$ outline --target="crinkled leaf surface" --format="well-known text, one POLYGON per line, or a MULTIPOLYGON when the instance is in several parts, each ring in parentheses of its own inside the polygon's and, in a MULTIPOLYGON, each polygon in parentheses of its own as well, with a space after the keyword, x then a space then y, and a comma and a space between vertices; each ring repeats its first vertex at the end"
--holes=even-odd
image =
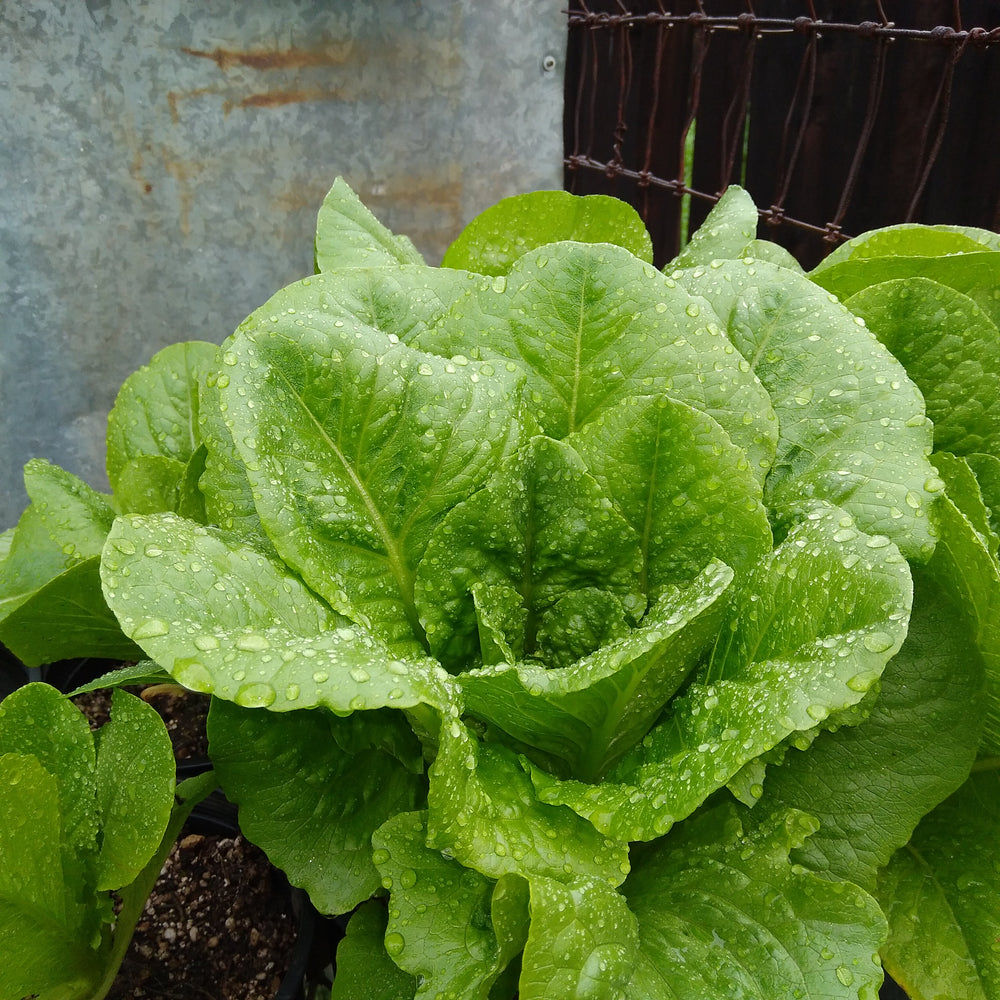
MULTIPOLYGON (((140 462, 137 468, 129 468, 131 463, 142 458, 161 458, 177 462, 180 474, 201 443, 198 425, 199 381, 215 364, 216 345, 201 341, 188 341, 175 344, 163 349, 124 382, 108 418, 107 441, 107 476, 116 495, 122 485, 130 499, 141 494, 140 470, 149 468, 140 462)), ((159 468, 161 476, 164 470, 162 462, 159 468)))
POLYGON ((666 393, 714 416, 746 455, 761 478, 773 459, 777 427, 769 400, 748 365, 710 315, 675 282, 619 247, 560 243, 533 250, 518 260, 503 284, 492 293, 497 301, 482 308, 506 319, 482 333, 474 326, 467 331, 469 345, 461 353, 484 349, 517 363, 527 373, 529 398, 545 434, 560 439, 597 417, 601 412, 630 396, 666 393))
POLYGON ((721 599, 733 577, 727 566, 714 562, 687 588, 667 588, 639 626, 616 641, 601 646, 571 665, 556 669, 534 661, 500 665, 462 673, 459 678, 467 710, 500 727, 538 761, 537 750, 554 763, 554 771, 594 782, 643 736, 718 633, 727 603, 721 599))
POLYGON ((756 237, 758 222, 758 211, 749 195, 744 189, 736 185, 730 185, 709 213, 705 220, 675 260, 665 268, 668 272, 675 268, 683 268, 709 264, 714 260, 739 258, 756 237))
POLYGON ((315 242, 315 259, 317 271, 329 271, 341 268, 398 264, 423 264, 422 257, 407 237, 393 234, 381 224, 342 178, 338 176, 323 202, 318 215, 315 242))
POLYGON ((630 397, 566 439, 578 452, 591 473, 638 536, 642 558, 642 591, 655 597, 664 585, 689 580, 715 558, 739 572, 772 549, 772 539, 759 481, 742 451, 711 416, 665 396, 630 397))
POLYGON ((1000 455, 972 454, 964 457, 975 475, 979 488, 981 498, 988 508, 988 515, 992 532, 995 536, 1000 537, 1000 455))
MULTIPOLYGON (((426 846, 425 815, 419 812, 401 812, 385 823, 373 836, 374 858, 390 896, 389 918, 384 939, 385 949, 400 967, 417 978, 416 996, 449 1000, 486 999, 496 978, 524 945, 524 929, 513 922, 519 933, 509 937, 510 920, 494 921, 495 882, 426 846)), ((527 922, 527 908, 524 900, 523 924, 527 922)))
POLYGON ((441 726, 439 753, 430 771, 428 846, 448 851, 463 864, 495 879, 507 874, 540 876, 566 882, 581 877, 600 879, 617 886, 628 872, 627 845, 602 836, 585 820, 564 807, 541 803, 516 756, 501 745, 477 741, 461 721, 453 720, 441 726))
MULTIPOLYGON (((391 752, 396 742, 417 743, 412 731, 399 713, 364 713, 363 741, 352 738, 355 717, 339 718, 326 711, 299 711, 281 714, 241 708, 220 700, 213 700, 208 723, 210 754, 220 783, 228 798, 239 805, 240 829, 286 873, 291 883, 305 889, 319 911, 330 914, 346 913, 378 891, 381 879, 372 861, 371 835, 386 819, 422 805, 426 782, 421 768, 416 772, 391 752)), ((414 751, 419 762, 419 744, 414 751)))
POLYGON ((229 379, 220 394, 233 439, 247 471, 260 519, 283 559, 335 608, 375 631, 402 653, 419 650, 422 633, 413 598, 414 573, 431 531, 447 510, 483 483, 501 457, 520 442, 519 376, 491 364, 453 361, 413 350, 368 327, 331 318, 322 312, 270 314, 267 307, 257 312, 226 345, 222 366, 229 379))
MULTIPOLYGON (((479 652, 480 641, 472 594, 474 585, 498 588, 512 596, 508 605, 520 608, 519 615, 508 614, 506 640, 515 657, 536 655, 539 635, 559 600, 572 593, 596 586, 619 597, 626 609, 640 614, 646 601, 640 590, 640 553, 637 532, 617 513, 576 452, 567 444, 539 436, 502 464, 484 488, 453 509, 434 532, 419 568, 415 591, 420 618, 432 651, 450 668, 469 666, 479 652)), ((490 605, 498 604, 493 592, 490 605)))
POLYGON ((516 260, 527 252, 547 244, 566 241, 594 244, 605 243, 623 247, 645 262, 652 263, 653 249, 649 234, 636 210, 621 200, 605 195, 576 196, 568 192, 551 190, 524 193, 503 199, 472 220, 445 253, 441 267, 458 268, 493 276, 506 274, 516 260))
POLYGON ((909 838, 922 817, 964 782, 979 745, 984 713, 982 663, 959 610, 927 571, 914 573, 914 604, 906 639, 898 654, 890 660, 881 679, 881 691, 869 717, 856 726, 821 733, 805 753, 790 752, 781 766, 768 769, 763 799, 754 810, 796 807, 818 817, 821 828, 792 854, 793 859, 824 875, 847 880, 874 891, 876 873, 909 838))
POLYGON ((713 791, 725 784, 746 764, 796 732, 807 732, 861 700, 904 640, 910 608, 911 584, 907 563, 885 536, 868 536, 855 528, 849 516, 833 508, 817 508, 754 570, 734 596, 710 662, 670 707, 670 714, 597 785, 557 780, 536 767, 531 774, 542 801, 567 804, 605 833, 622 840, 648 840, 666 833, 675 821, 689 815, 713 791))
POLYGON ((596 1000, 621 1000, 636 963, 639 943, 635 917, 621 894, 605 882, 597 879, 580 879, 570 883, 544 878, 531 879, 531 926, 524 953, 518 996, 522 1000, 548 1000, 555 997, 584 997, 596 1000))
POLYGON ((674 273, 688 290, 707 299, 721 319, 730 339, 748 361, 768 392, 781 429, 776 458, 766 482, 765 501, 769 507, 800 509, 818 498, 846 508, 865 531, 891 536, 907 556, 926 558, 933 547, 933 536, 927 512, 933 498, 926 485, 935 475, 928 461, 933 430, 925 415, 922 397, 900 364, 850 312, 801 275, 761 261, 739 260, 674 273))
POLYGON ((105 596, 126 633, 185 686, 251 707, 267 707, 279 712, 322 705, 342 713, 364 708, 403 707, 426 704, 443 708, 450 703, 450 681, 441 667, 428 658, 398 659, 385 644, 335 612, 282 565, 224 533, 169 514, 118 518, 110 534, 101 565, 105 596))
POLYGON ((142 700, 117 688, 112 695, 111 718, 98 732, 95 780, 102 833, 97 875, 97 890, 118 889, 134 881, 160 845, 173 807, 176 765, 171 741, 160 715, 142 700))
POLYGON ((640 944, 634 976, 626 992, 627 1000, 704 1000, 708 997, 738 997, 754 1000, 795 997, 805 1000, 876 1000, 882 975, 876 951, 884 936, 885 921, 874 899, 851 883, 826 881, 791 863, 788 854, 816 829, 816 822, 804 814, 789 811, 772 825, 744 831, 737 808, 728 804, 697 816, 639 855, 623 891, 638 919, 640 944))
POLYGON ((901 361, 925 398, 928 415, 934 423, 934 445, 937 450, 962 454, 1000 451, 1000 332, 994 322, 967 295, 919 275, 871 285, 848 298, 845 305, 863 319, 883 344, 901 361))
POLYGON ((943 997, 965 1000, 990 1000, 1000 992, 1000 955, 996 944, 1000 937, 1000 867, 997 862, 1000 829, 1000 772, 994 769, 974 774, 962 788, 925 818, 916 831, 910 844, 897 854, 879 879, 879 898, 889 918, 889 938, 882 952, 886 968, 914 1000, 938 1000, 943 997))
POLYGON ((81 903, 89 888, 79 867, 67 863, 63 850, 63 814, 56 780, 35 756, 0 750, 0 883, 0 948, 4 957, 0 967, 0 995, 13 999, 32 996, 56 1000, 83 1000, 90 995, 103 973, 97 951, 91 945, 97 921, 90 921, 81 903))

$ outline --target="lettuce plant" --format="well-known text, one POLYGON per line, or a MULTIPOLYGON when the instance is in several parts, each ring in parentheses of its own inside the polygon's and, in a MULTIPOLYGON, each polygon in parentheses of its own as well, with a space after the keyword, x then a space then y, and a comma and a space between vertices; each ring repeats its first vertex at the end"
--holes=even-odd
POLYGON ((216 786, 211 773, 187 780, 175 789, 175 762, 170 740, 160 716, 143 701, 121 690, 113 693, 111 718, 94 738, 82 713, 63 694, 46 684, 32 683, 12 693, 0 705, 0 937, 5 961, 0 966, 0 995, 7 997, 59 998, 63 1000, 101 1000, 110 989, 146 900, 183 823, 195 804, 216 786))
POLYGON ((213 695, 209 732, 212 761, 245 831, 326 913, 353 913, 339 956, 334 998, 867 998, 875 998, 886 966, 917 1000, 944 995, 998 996, 998 624, 1000 501, 996 237, 979 231, 914 227, 876 233, 847 245, 809 276, 776 246, 755 240, 756 212, 745 192, 731 188, 678 260, 659 273, 636 213, 613 199, 543 192, 505 200, 473 221, 433 269, 405 238, 389 233, 339 180, 320 209, 314 274, 280 291, 221 344, 171 347, 123 389, 109 425, 109 498, 39 462, 29 467, 29 506, 0 565, 1 639, 40 662, 41 643, 72 632, 64 594, 81 592, 81 636, 128 644, 187 687, 213 695))

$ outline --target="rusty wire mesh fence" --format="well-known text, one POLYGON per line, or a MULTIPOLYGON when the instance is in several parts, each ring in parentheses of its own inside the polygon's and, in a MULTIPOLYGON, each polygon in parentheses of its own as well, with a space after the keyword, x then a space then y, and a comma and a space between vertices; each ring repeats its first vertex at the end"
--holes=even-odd
POLYGON ((762 235, 784 245, 808 268, 845 238, 874 227, 908 221, 1000 227, 1000 3, 995 0, 675 0, 570 0, 565 118, 566 188, 577 193, 612 193, 636 205, 651 230, 659 264, 671 258, 729 183, 745 185, 761 211, 762 235))

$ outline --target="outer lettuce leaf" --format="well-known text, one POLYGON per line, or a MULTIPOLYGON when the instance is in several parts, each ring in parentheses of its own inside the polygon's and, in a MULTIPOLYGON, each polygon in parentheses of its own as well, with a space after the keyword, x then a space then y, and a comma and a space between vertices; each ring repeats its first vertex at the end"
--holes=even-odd
MULTIPOLYGON (((1000 281, 1000 253, 994 250, 968 248, 962 252, 936 255, 936 251, 928 248, 924 256, 912 255, 854 256, 810 272, 810 278, 843 301, 870 285, 902 279, 921 277, 935 281, 971 298, 996 325, 1000 326, 1000 304, 992 294, 1000 281)), ((925 236, 921 234, 917 239, 923 240, 925 236)))
POLYGON ((634 975, 626 993, 627 1000, 703 1000, 707 997, 741 997, 754 1000, 795 997, 805 1000, 876 1000, 882 975, 876 951, 884 935, 885 922, 875 900, 851 883, 825 881, 790 862, 788 853, 817 828, 814 819, 791 810, 772 825, 744 833, 737 810, 728 804, 698 816, 641 854, 623 890, 639 921, 640 946, 634 975))
POLYGON ((934 448, 959 454, 1000 451, 1000 330, 969 296, 920 275, 874 284, 851 296, 845 303, 852 312, 863 318, 876 336, 902 362, 926 400, 927 413, 934 424, 934 448))
POLYGON ((282 565, 219 530, 198 525, 170 514, 118 518, 107 542, 101 567, 105 596, 126 632, 146 653, 184 685, 243 705, 285 711, 324 705, 339 713, 390 706, 407 709, 424 703, 445 710, 451 703, 451 682, 441 667, 427 657, 398 659, 384 643, 330 609, 282 565))
POLYGON ((385 823, 373 836, 374 857, 390 895, 389 917, 384 939, 386 951, 401 968, 417 978, 416 998, 450 996, 486 1000, 499 975, 523 947, 527 932, 527 901, 523 880, 506 877, 498 884, 425 845, 425 814, 401 812, 385 823))
POLYGON ((500 626, 514 658, 538 655, 539 633, 557 612, 557 603, 572 593, 596 587, 615 595, 636 618, 645 610, 645 598, 640 589, 639 535, 616 512, 575 451, 568 444, 538 436, 501 464, 486 486, 450 511, 431 538, 416 577, 415 599, 431 649, 448 668, 469 666, 479 651, 480 642, 472 596, 475 585, 491 587, 490 606, 500 603, 510 608, 509 619, 500 626), (497 602, 497 591, 510 596, 497 602))
POLYGON ((198 384, 215 363, 216 345, 207 342, 187 341, 164 348, 124 382, 108 418, 107 439, 107 474, 116 498, 121 492, 124 510, 143 512, 174 507, 138 506, 143 494, 143 479, 158 469, 160 479, 172 472, 180 479, 201 442, 198 424, 199 401, 198 384))
POLYGON ((976 477, 981 497, 988 509, 988 514, 991 530, 995 536, 1000 537, 1000 455, 971 454, 964 457, 976 477))
POLYGON ((494 276, 507 274, 516 260, 529 251, 550 243, 569 241, 592 244, 608 243, 624 248, 649 264, 653 259, 652 242, 643 222, 633 207, 618 199, 603 195, 577 196, 564 191, 536 191, 505 198, 479 215, 466 226, 445 254, 441 267, 463 269, 494 276))
POLYGON ((736 185, 730 185, 709 213, 704 222, 678 256, 665 269, 668 273, 674 269, 708 265, 714 260, 740 258, 755 240, 758 223, 758 211, 749 195, 744 189, 736 185))
POLYGON ((448 340, 449 349, 473 357, 488 354, 517 363, 526 372, 529 400, 545 434, 561 439, 629 396, 665 393, 711 415, 747 454, 751 466, 761 478, 773 459, 777 428, 769 400, 748 366, 703 307, 673 281, 619 247, 558 242, 527 253, 517 261, 506 279, 496 279, 494 289, 479 297, 478 309, 500 319, 485 326, 469 321, 448 340))
POLYGON ((98 732, 95 782, 102 835, 97 871, 97 890, 117 889, 134 881, 157 850, 165 834, 173 806, 176 765, 172 744, 163 721, 155 710, 140 699, 120 690, 112 693, 111 718, 98 732))
POLYGON ((381 901, 374 900, 360 906, 350 918, 345 936, 338 946, 336 957, 336 974, 330 996, 332 1000, 413 1000, 416 988, 416 980, 397 966, 388 955, 383 942, 387 921, 387 910, 381 901))
POLYGON ((51 662, 88 656, 107 659, 133 659, 142 655, 140 648, 126 637, 102 596, 99 571, 100 559, 96 556, 74 565, 41 586, 7 615, 0 625, 0 639, 25 665, 32 667, 51 662))
POLYGON ((713 559, 722 561, 739 573, 772 549, 772 537, 759 483, 745 456, 712 417, 668 397, 639 396, 625 400, 567 439, 582 457, 588 469, 640 539, 643 592, 655 597, 665 585, 689 580, 713 559))
POLYGON ((87 925, 79 900, 85 895, 83 872, 65 864, 61 851, 63 813, 60 808, 56 780, 34 756, 0 752, 0 787, 19 789, 18 796, 0 795, 0 944, 5 958, 0 967, 0 995, 12 998, 38 996, 60 1000, 80 1000, 91 995, 102 975, 101 962, 89 942, 97 927, 87 925))
POLYGON ((856 529, 847 515, 832 508, 819 508, 791 531, 783 543, 758 565, 734 596, 712 659, 638 748, 621 760, 600 785, 557 780, 535 767, 531 774, 542 801, 568 805, 606 834, 622 840, 650 840, 667 832, 674 822, 689 815, 712 792, 728 782, 747 763, 772 749, 794 732, 807 732, 862 700, 905 638, 911 598, 911 583, 907 564, 885 536, 867 536, 856 529))
POLYGON ((208 726, 210 753, 219 781, 228 798, 239 805, 240 829, 286 873, 291 883, 305 889, 319 911, 331 914, 346 913, 378 891, 381 879, 372 861, 371 836, 388 818, 422 805, 427 780, 423 776, 418 743, 415 750, 418 771, 413 770, 414 747, 407 747, 409 762, 405 763, 392 751, 417 741, 402 715, 365 713, 363 728, 354 724, 355 717, 339 718, 325 711, 300 711, 282 714, 243 709, 216 698, 210 710, 208 726))
POLYGON ((925 417, 923 400, 903 368, 843 306, 832 300, 805 277, 764 262, 743 259, 674 273, 687 289, 709 300, 738 350, 746 357, 768 392, 781 428, 776 459, 766 481, 765 502, 770 508, 800 510, 819 498, 847 509, 866 532, 889 535, 909 558, 928 558, 934 543, 928 511, 934 496, 925 485, 936 478, 928 461, 933 427, 925 417))
POLYGON ((914 223, 903 223, 866 232, 843 243, 820 262, 812 273, 819 275, 845 262, 852 260, 859 262, 872 258, 913 257, 920 258, 1000 249, 1000 238, 996 233, 970 227, 940 225, 932 226, 914 223))
POLYGON ((612 886, 620 884, 629 870, 627 845, 604 837, 569 809, 540 802, 515 755, 502 745, 477 741, 459 719, 441 725, 439 753, 430 771, 428 846, 447 851, 463 864, 495 880, 506 874, 548 878, 569 883, 580 878, 602 880, 612 886))
MULTIPOLYGON (((931 567, 936 577, 951 595, 963 625, 973 637, 986 668, 986 687, 985 696, 987 715, 981 753, 985 755, 1000 755, 1000 565, 995 552, 991 552, 989 537, 976 530, 976 520, 984 517, 981 498, 959 487, 951 490, 937 510, 941 536, 931 567), (965 510, 972 514, 971 521, 965 510)), ((942 471, 949 475, 956 463, 942 462, 942 471)))
POLYGON ((920 819, 965 781, 980 740, 984 712, 982 663, 960 612, 927 570, 914 574, 914 604, 907 637, 899 653, 889 661, 881 680, 881 692, 868 718, 858 725, 820 734, 806 753, 790 752, 781 766, 769 769, 763 798, 754 811, 796 807, 817 817, 821 827, 791 857, 825 876, 849 880, 874 892, 876 874, 909 839, 920 819))
POLYGON ((318 215, 315 242, 316 271, 330 271, 341 268, 403 264, 423 264, 423 259, 407 236, 393 234, 381 224, 342 178, 338 177, 324 199, 318 215))
POLYGON ((482 484, 501 458, 520 443, 519 376, 486 363, 454 362, 410 349, 375 330, 318 313, 272 313, 267 305, 252 316, 226 346, 222 366, 230 377, 220 396, 237 450, 247 470, 260 519, 282 558, 337 610, 374 631, 401 653, 417 652, 422 634, 413 596, 415 570, 431 531, 449 509, 482 484))
POLYGON ((47 684, 33 683, 18 689, 0 703, 0 754, 16 754, 35 757, 54 781, 61 826, 62 865, 71 879, 81 865, 91 866, 96 859, 99 824, 96 777, 96 755, 92 736, 86 718, 68 699, 47 684))
POLYGON ((25 486, 31 502, 10 535, 7 554, 0 566, 0 615, 4 616, 29 599, 34 592, 65 571, 90 558, 99 555, 115 515, 107 497, 94 491, 76 476, 42 460, 32 459, 26 464, 24 472, 25 486))
POLYGON ((727 604, 721 598, 731 583, 733 573, 721 563, 712 563, 687 589, 668 588, 640 625, 619 640, 601 646, 572 665, 556 669, 532 661, 468 671, 458 677, 467 710, 499 727, 533 758, 556 772, 595 782, 644 735, 717 635, 727 604))
POLYGON ((889 939, 881 952, 886 968, 914 1000, 936 1000, 942 996, 967 1000, 989 1000, 1000 992, 1000 955, 997 948, 1000 930, 997 901, 1000 896, 1000 868, 997 863, 997 844, 1000 839, 1000 774, 994 769, 974 774, 964 786, 923 820, 909 845, 897 854, 879 879, 879 897, 889 919, 889 939))
POLYGON ((635 917, 620 893, 606 883, 596 879, 582 879, 570 884, 543 878, 531 880, 531 928, 525 948, 518 995, 519 1000, 549 1000, 556 997, 584 997, 596 1000, 620 1000, 633 973, 639 944, 635 917))

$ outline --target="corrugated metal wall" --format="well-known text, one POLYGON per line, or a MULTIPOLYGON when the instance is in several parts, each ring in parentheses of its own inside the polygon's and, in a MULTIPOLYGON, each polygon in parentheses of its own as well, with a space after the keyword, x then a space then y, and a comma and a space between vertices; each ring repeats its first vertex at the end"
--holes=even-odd
POLYGON ((251 0, 184 3, 178 0, 14 0, 0 4, 0 527, 13 525, 25 502, 20 469, 29 456, 45 457, 102 487, 104 421, 122 379, 167 343, 192 338, 220 341, 275 290, 311 271, 315 212, 335 176, 341 173, 387 226, 411 236, 432 264, 468 218, 506 194, 562 185, 562 72, 566 21, 562 0, 395 0, 251 0))

